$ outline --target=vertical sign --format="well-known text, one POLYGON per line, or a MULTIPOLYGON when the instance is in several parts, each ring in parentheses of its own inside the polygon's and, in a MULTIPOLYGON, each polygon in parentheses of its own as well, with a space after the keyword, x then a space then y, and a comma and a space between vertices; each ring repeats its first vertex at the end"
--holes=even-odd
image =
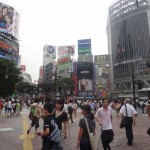
POLYGON ((78 55, 92 54, 91 53, 91 39, 86 39, 82 40, 78 40, 78 55))

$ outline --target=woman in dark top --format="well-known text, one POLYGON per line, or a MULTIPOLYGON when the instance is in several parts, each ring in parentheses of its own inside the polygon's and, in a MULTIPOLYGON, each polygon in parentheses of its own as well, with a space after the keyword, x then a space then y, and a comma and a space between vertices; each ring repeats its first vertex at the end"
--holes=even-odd
POLYGON ((67 137, 67 133, 68 121, 68 117, 66 112, 64 110, 63 112, 64 104, 64 100, 62 99, 58 99, 60 100, 56 100, 55 110, 54 113, 53 113, 56 120, 56 122, 60 131, 61 135, 61 141, 59 145, 59 149, 62 150, 63 150, 62 141, 63 143, 63 136, 64 134, 64 139, 68 138, 67 137), (63 125, 63 130, 62 127, 62 122, 64 126, 63 125))
POLYGON ((82 109, 81 113, 85 116, 84 117, 80 119, 79 124, 80 129, 79 130, 78 137, 77 148, 81 147, 80 148, 80 150, 92 150, 91 147, 91 146, 90 142, 87 128, 86 124, 85 119, 83 119, 86 118, 88 123, 90 132, 93 132, 94 137, 95 135, 95 127, 96 123, 95 125, 94 115, 91 111, 91 107, 88 105, 83 105, 81 109, 82 109))

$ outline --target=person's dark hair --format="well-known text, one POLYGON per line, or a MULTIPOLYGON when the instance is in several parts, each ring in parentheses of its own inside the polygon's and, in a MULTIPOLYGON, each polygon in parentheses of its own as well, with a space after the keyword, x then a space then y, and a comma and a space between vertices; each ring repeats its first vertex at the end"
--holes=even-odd
POLYGON ((45 105, 44 103, 44 108, 46 111, 47 109, 50 114, 53 112, 53 108, 54 109, 52 104, 50 103, 46 103, 45 105))
POLYGON ((61 110, 63 110, 65 101, 63 98, 59 98, 61 99, 57 99, 56 102, 57 104, 61 104, 62 105, 61 110))
POLYGON ((103 98, 102 101, 103 104, 106 99, 109 103, 109 100, 106 98, 103 98))
POLYGON ((53 100, 50 98, 46 98, 45 101, 45 103, 51 102, 53 100))
POLYGON ((3 9, 7 8, 8 10, 8 7, 6 6, 2 6, 2 12, 3 10, 3 9))
POLYGON ((35 98, 34 102, 37 103, 39 103, 39 99, 37 98, 35 98))
POLYGON ((90 105, 83 105, 81 109, 86 111, 88 115, 90 118, 90 119, 94 119, 94 115, 91 111, 91 109, 90 105))

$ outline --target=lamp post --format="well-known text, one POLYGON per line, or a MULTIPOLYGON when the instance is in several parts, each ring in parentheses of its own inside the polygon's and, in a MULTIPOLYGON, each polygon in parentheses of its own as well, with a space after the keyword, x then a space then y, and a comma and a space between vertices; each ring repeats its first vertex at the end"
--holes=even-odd
POLYGON ((131 65, 131 71, 132 85, 133 95, 134 107, 136 110, 136 105, 135 92, 135 82, 134 69, 134 64, 133 63, 135 62, 132 62, 131 65))

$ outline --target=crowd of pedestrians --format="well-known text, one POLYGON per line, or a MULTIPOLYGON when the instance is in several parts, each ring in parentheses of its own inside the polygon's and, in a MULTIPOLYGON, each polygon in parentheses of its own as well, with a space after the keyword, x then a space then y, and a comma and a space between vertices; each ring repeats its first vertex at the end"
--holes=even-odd
MULTIPOLYGON (((90 132, 95 136, 96 134, 95 129, 97 124, 101 130, 101 136, 100 136, 102 144, 104 150, 111 150, 110 144, 113 140, 115 136, 113 130, 113 120, 112 115, 115 111, 117 117, 120 117, 120 123, 123 118, 126 122, 126 126, 124 126, 126 132, 127 144, 130 146, 132 146, 134 138, 132 127, 136 125, 136 119, 137 113, 134 107, 135 105, 143 111, 143 105, 146 113, 146 108, 150 101, 136 100, 136 105, 131 99, 127 98, 123 100, 119 100, 111 101, 105 98, 99 101, 96 101, 92 99, 88 100, 66 100, 62 98, 53 101, 49 98, 45 99, 45 101, 41 101, 38 97, 33 100, 27 100, 26 106, 30 108, 29 119, 30 117, 31 123, 29 129, 27 130, 27 134, 30 134, 33 127, 34 127, 34 134, 42 137, 42 150, 63 150, 63 141, 67 139, 68 132, 70 134, 69 124, 74 122, 74 118, 77 114, 77 110, 81 108, 81 113, 83 116, 79 121, 79 128, 78 137, 76 137, 77 143, 77 148, 81 150, 92 150, 85 119, 86 119, 89 127, 90 132), (43 119, 43 131, 40 131, 39 125, 39 119, 43 119), (59 142, 57 142, 52 138, 57 135, 58 131, 60 136, 59 142)), ((0 100, 0 116, 3 109, 6 116, 9 117, 21 115, 20 114, 23 105, 22 100, 18 99, 7 99, 4 101, 0 100)), ((100 141, 98 140, 98 146, 100 141)))
POLYGON ((10 98, 6 98, 4 99, 0 99, 0 114, 1 116, 4 109, 4 113, 8 118, 14 116, 19 116, 21 111, 22 111, 22 105, 23 107, 22 102, 22 100, 21 99, 13 98, 15 99, 10 98))

